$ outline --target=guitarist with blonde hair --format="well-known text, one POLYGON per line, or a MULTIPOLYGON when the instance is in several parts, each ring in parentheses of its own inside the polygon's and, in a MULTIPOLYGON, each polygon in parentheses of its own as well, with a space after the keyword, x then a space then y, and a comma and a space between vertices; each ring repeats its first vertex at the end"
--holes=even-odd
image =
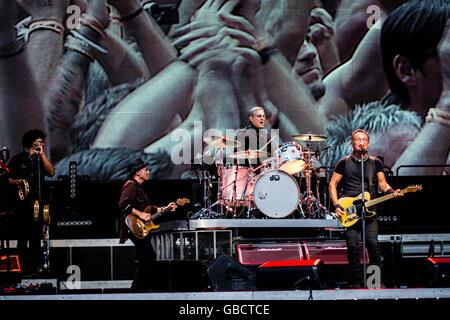
POLYGON ((127 167, 129 178, 122 188, 119 207, 122 214, 120 234, 120 243, 124 243, 129 237, 134 244, 138 260, 131 288, 131 292, 147 292, 151 291, 151 280, 153 266, 156 260, 156 254, 152 245, 150 237, 137 235, 130 231, 130 226, 126 226, 125 222, 127 215, 135 215, 141 222, 151 222, 156 220, 161 216, 164 211, 173 210, 177 209, 177 204, 172 202, 164 208, 152 206, 143 186, 144 182, 149 180, 151 172, 148 166, 142 159, 139 158, 132 161, 127 167), (147 208, 152 208, 149 213, 147 208))
MULTIPOLYGON (((357 129, 351 134, 352 153, 338 161, 334 170, 329 186, 329 194, 335 208, 335 214, 341 221, 344 226, 349 225, 346 229, 346 237, 349 267, 351 272, 351 280, 350 287, 355 288, 364 288, 362 267, 360 261, 360 243, 362 227, 362 223, 357 214, 350 216, 348 211, 358 206, 352 206, 352 208, 344 208, 340 201, 345 197, 360 197, 362 191, 361 162, 363 162, 364 168, 364 190, 374 197, 377 188, 385 193, 392 193, 394 197, 402 196, 401 190, 393 190, 386 180, 381 160, 368 154, 369 140, 369 134, 365 131, 361 129, 357 129), (344 219, 342 217, 352 217, 344 219)), ((375 215, 368 214, 366 220, 366 242, 371 264, 381 267, 381 251, 378 241, 378 224, 375 215)))

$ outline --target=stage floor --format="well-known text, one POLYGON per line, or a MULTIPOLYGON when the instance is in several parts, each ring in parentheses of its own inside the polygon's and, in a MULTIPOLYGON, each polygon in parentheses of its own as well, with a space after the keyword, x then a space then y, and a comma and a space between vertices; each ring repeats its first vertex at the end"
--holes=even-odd
POLYGON ((26 295, 6 295, 0 296, 0 301, 39 300, 57 300, 61 301, 92 300, 162 300, 168 301, 173 300, 197 301, 202 300, 235 301, 253 301, 320 300, 325 301, 344 300, 390 300, 413 299, 417 300, 424 299, 450 299, 450 288, 410 288, 406 289, 358 289, 310 290, 270 291, 247 291, 213 292, 188 292, 156 293, 124 293, 74 294, 36 295, 24 294, 26 295))

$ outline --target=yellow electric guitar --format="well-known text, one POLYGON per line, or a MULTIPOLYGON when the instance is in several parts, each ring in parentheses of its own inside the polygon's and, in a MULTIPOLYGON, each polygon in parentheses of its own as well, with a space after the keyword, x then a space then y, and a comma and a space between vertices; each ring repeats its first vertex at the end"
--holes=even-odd
MULTIPOLYGON (((159 228, 160 226, 153 223, 152 220, 144 221, 134 214, 130 214, 125 218, 125 222, 128 227, 135 236, 137 238, 142 239, 146 238, 149 233, 153 230, 159 228)), ((176 201, 177 206, 183 206, 191 202, 186 198, 181 198, 176 201)), ((157 207, 155 206, 149 206, 144 209, 144 212, 152 214, 152 215, 156 213, 157 207)), ((170 209, 170 206, 167 206, 162 209, 160 213, 162 214, 169 211, 175 211, 170 209)))
MULTIPOLYGON (((344 214, 339 219, 341 223, 344 227, 349 227, 353 225, 359 221, 361 217, 362 201, 362 197, 360 193, 357 197, 343 197, 338 200, 338 204, 344 208, 344 214)), ((366 211, 366 217, 373 217, 376 213, 373 211, 368 210, 368 208, 388 200, 394 198, 394 194, 390 194, 371 200, 370 193, 366 192, 365 191, 364 195, 366 211)), ((404 194, 417 191, 422 190, 422 185, 412 185, 400 191, 403 195, 404 194)))

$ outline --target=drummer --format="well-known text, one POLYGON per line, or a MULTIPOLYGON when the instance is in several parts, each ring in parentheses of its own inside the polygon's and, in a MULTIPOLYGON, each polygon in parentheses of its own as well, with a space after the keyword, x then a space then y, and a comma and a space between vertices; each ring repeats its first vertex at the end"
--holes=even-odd
POLYGON ((244 165, 259 166, 263 160, 270 156, 272 144, 271 139, 272 139, 270 130, 265 128, 266 126, 266 115, 264 109, 261 107, 256 106, 249 110, 248 116, 248 125, 237 133, 237 139, 240 143, 240 147, 236 149, 237 152, 244 153, 248 152, 248 156, 244 157, 239 157, 236 159, 240 165, 244 165))

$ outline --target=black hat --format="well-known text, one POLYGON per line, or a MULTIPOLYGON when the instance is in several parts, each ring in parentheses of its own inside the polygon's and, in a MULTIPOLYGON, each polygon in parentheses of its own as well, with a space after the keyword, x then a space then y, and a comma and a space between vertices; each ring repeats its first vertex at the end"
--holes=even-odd
POLYGON ((147 164, 140 158, 136 158, 138 159, 134 159, 127 167, 129 177, 133 177, 134 174, 141 169, 147 166, 147 164))

